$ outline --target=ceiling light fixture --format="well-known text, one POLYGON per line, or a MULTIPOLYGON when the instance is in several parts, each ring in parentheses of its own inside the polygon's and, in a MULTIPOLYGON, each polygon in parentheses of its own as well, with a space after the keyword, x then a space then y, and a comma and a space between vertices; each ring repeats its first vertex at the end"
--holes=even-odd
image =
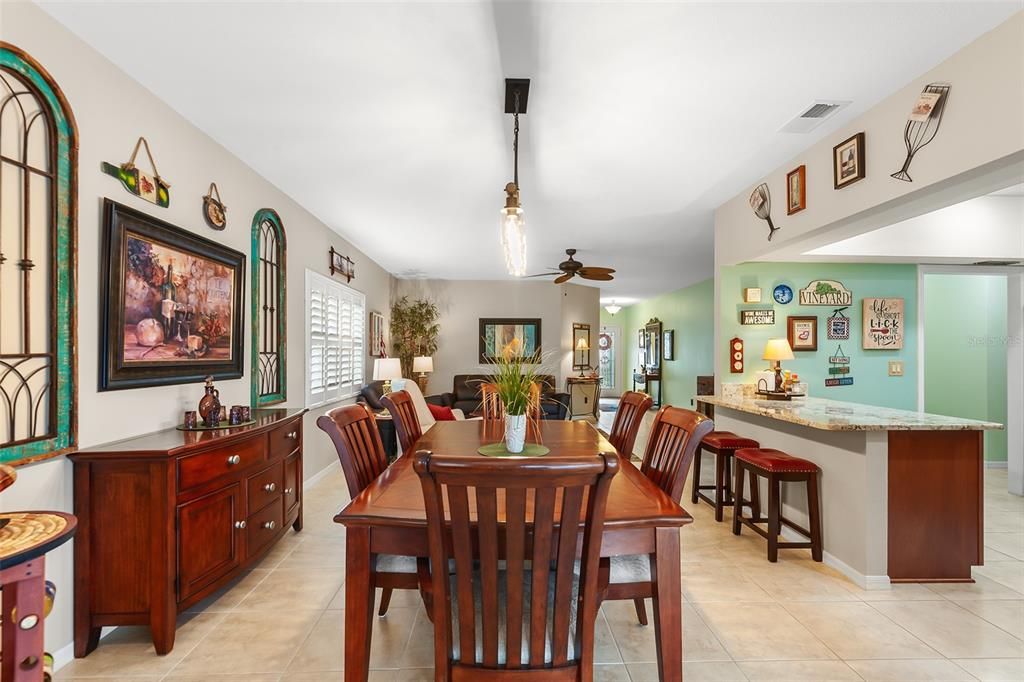
POLYGON ((518 171, 518 149, 519 115, 526 112, 530 79, 505 79, 506 90, 505 95, 505 113, 513 114, 513 155, 514 173, 513 182, 508 183, 505 188, 506 195, 505 204, 500 217, 500 230, 501 242, 508 274, 518 277, 526 276, 526 247, 525 220, 520 202, 518 171))
POLYGON ((622 307, 616 304, 615 304, 614 300, 608 305, 604 306, 604 308, 610 315, 614 316, 620 311, 622 307))

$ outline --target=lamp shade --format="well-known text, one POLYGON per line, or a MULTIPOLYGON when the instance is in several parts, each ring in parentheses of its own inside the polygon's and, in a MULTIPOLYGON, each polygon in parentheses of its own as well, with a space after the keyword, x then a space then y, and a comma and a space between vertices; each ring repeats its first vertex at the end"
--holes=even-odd
POLYGON ((575 351, 586 351, 590 350, 589 345, 586 338, 582 337, 577 340, 575 351))
POLYGON ((388 380, 401 379, 402 375, 401 360, 398 358, 382 358, 374 360, 374 369, 373 380, 388 380))
POLYGON ((786 339, 769 339, 765 347, 763 358, 764 360, 775 361, 790 360, 794 359, 793 351, 786 339))
POLYGON ((429 373, 433 372, 432 357, 430 356, 420 356, 414 357, 413 364, 413 372, 418 373, 429 373))

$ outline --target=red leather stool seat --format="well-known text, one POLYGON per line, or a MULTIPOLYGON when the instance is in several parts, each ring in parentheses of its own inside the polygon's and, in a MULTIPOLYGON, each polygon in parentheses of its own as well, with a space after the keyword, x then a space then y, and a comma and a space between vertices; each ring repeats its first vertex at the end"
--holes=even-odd
POLYGON ((742 437, 730 431, 713 431, 702 439, 702 444, 718 449, 758 448, 759 442, 748 438, 742 437))
POLYGON ((776 473, 816 473, 818 469, 817 465, 810 461, 794 457, 776 449, 748 448, 738 449, 734 454, 736 458, 767 472, 776 473))

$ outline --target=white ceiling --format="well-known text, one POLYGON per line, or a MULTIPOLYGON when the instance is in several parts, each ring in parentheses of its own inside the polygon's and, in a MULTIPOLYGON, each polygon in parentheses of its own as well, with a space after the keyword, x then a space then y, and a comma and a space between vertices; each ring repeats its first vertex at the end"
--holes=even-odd
POLYGON ((712 275, 712 211, 720 204, 1020 9, 1021 1, 929 3, 723 3, 407 2, 291 3, 40 3, 48 12, 397 276, 504 279, 497 228, 504 184, 511 179, 511 117, 503 114, 503 77, 531 77, 529 112, 522 119, 519 171, 532 271, 560 262, 565 247, 576 247, 583 263, 617 268, 616 280, 602 287, 605 298, 644 298, 712 275), (810 135, 784 135, 777 130, 815 99, 850 99, 854 103, 810 135))

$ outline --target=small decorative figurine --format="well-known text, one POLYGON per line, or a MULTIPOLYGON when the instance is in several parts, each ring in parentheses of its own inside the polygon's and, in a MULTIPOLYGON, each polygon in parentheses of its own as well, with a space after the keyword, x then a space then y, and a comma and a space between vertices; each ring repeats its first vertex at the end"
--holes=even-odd
POLYGON ((198 412, 204 423, 208 426, 216 426, 220 421, 222 407, 219 398, 219 392, 214 386, 212 376, 207 376, 205 380, 205 395, 200 401, 198 407, 198 412))

